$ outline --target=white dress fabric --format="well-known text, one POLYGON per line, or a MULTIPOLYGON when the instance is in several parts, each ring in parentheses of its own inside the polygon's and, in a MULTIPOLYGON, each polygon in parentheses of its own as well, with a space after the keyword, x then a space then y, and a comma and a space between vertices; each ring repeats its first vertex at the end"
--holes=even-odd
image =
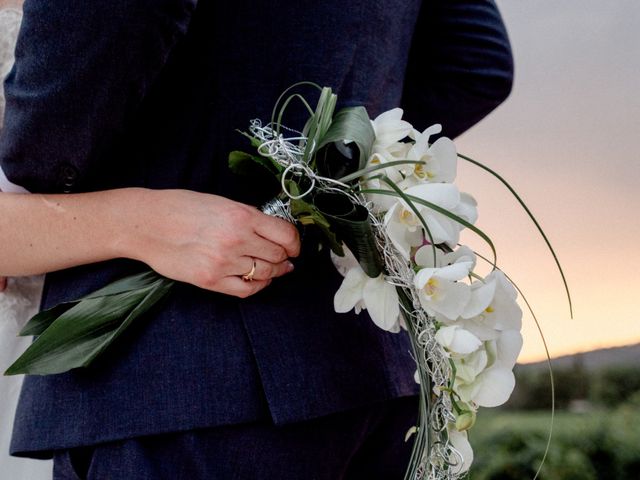
MULTIPOLYGON (((30 317, 37 313, 42 293, 43 276, 34 277, 10 278, 5 292, 0 293, 0 478, 16 480, 40 480, 51 479, 52 471, 51 462, 10 457, 8 453, 15 410, 22 382, 22 376, 6 377, 1 374, 30 344, 30 338, 17 337, 18 332, 30 317)), ((14 60, 14 47, 22 16, 19 10, 9 8, 0 10, 0 129, 3 123, 5 103, 3 80, 10 70, 14 60)), ((12 184, 7 185, 5 181, 0 188, 4 191, 26 192, 22 189, 12 184)), ((4 176, 0 170, 0 178, 4 176)))

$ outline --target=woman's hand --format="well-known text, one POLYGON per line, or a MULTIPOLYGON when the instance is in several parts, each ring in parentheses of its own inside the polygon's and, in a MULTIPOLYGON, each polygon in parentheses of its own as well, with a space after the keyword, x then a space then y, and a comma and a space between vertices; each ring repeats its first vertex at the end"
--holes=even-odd
POLYGON ((294 266, 287 259, 297 256, 301 248, 297 229, 291 224, 281 219, 265 215, 255 208, 223 197, 184 190, 139 190, 138 212, 129 217, 133 224, 120 248, 124 248, 123 255, 143 261, 164 276, 206 289, 239 297, 247 297, 263 289, 275 278, 292 271, 294 266), (245 281, 241 277, 252 270, 254 262, 256 266, 252 281, 245 281))
POLYGON ((218 196, 183 190, 151 190, 137 187, 89 193, 53 195, 0 193, 0 277, 33 275, 122 257, 142 261, 164 276, 210 290, 240 297, 247 297, 266 287, 274 278, 285 274, 293 269, 287 258, 299 255, 300 245, 297 229, 286 221, 265 215, 253 207, 218 196), (241 277, 252 270, 254 260, 256 265, 253 281, 244 281, 241 277))

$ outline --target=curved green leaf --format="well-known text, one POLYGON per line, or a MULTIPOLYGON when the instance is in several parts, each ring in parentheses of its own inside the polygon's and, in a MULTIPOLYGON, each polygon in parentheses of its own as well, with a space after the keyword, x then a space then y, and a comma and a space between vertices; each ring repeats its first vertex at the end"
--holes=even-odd
POLYGON ((510 184, 501 176, 490 168, 479 162, 467 156, 458 153, 459 157, 476 166, 488 172, 501 182, 511 193, 525 211, 536 227, 546 244, 552 255, 561 276, 569 304, 570 315, 573 319, 573 306, 567 280, 555 251, 539 223, 525 203, 510 184))
POLYGON ((375 140, 375 133, 366 110, 363 106, 343 108, 336 113, 329 128, 319 141, 318 149, 333 142, 353 141, 358 147, 359 153, 359 161, 358 170, 363 169, 370 155, 373 144, 375 140))
POLYGON ((334 119, 334 113, 337 102, 337 97, 329 87, 323 87, 315 112, 309 118, 303 130, 303 135, 307 137, 306 145, 303 157, 305 162, 309 163, 317 151, 321 146, 321 142, 330 128, 334 119))
POLYGON ((401 195, 394 191, 379 189, 362 189, 361 192, 366 193, 386 195, 398 197, 410 200, 409 206, 413 208, 410 202, 415 202, 423 205, 448 217, 473 231, 475 233, 483 239, 489 246, 491 248, 494 260, 491 264, 495 266, 497 262, 497 253, 494 245, 490 238, 482 231, 469 222, 455 214, 444 208, 415 196, 411 195, 401 195))
POLYGON ((398 161, 393 161, 370 166, 366 168, 359 169, 359 170, 343 177, 338 180, 343 183, 347 183, 351 181, 356 180, 363 176, 378 170, 385 169, 389 167, 410 164, 426 164, 426 161, 414 160, 396 160, 398 161))
MULTIPOLYGON (((533 318, 544 348, 545 352, 547 367, 549 374, 551 397, 551 406, 549 430, 544 453, 533 480, 538 478, 549 452, 553 435, 553 431, 555 418, 555 384, 550 352, 548 348, 547 342, 540 323, 530 303, 527 299, 523 292, 519 287, 505 272, 501 270, 504 275, 514 287, 522 298, 526 305, 528 310, 533 318)), ((485 257, 477 252, 473 252, 480 258, 490 264, 490 261, 485 257)))
MULTIPOLYGON (((278 107, 280 103, 287 93, 296 88, 300 86, 306 85, 311 86, 321 91, 323 89, 318 84, 313 82, 307 81, 302 81, 292 85, 283 91, 279 97, 274 105, 272 112, 271 119, 272 125, 275 121, 276 117, 276 112, 278 112, 278 107)), ((278 122, 278 127, 282 117, 282 114, 286 108, 286 106, 280 108, 279 115, 280 120, 278 122)), ((311 114, 313 113, 309 106, 304 102, 309 110, 311 114)), ((290 95, 289 99, 292 97, 290 95)))
POLYGON ((378 277, 383 270, 384 264, 377 247, 375 236, 370 220, 368 211, 364 206, 355 204, 344 194, 321 193, 314 197, 314 204, 324 217, 328 219, 339 240, 343 241, 352 252, 367 275, 372 278, 378 277))

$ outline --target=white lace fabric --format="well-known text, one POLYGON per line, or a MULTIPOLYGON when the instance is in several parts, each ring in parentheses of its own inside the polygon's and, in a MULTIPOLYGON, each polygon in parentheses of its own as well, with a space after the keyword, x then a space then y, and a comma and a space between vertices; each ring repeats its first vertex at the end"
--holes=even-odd
MULTIPOLYGON (((50 478, 51 472, 50 462, 13 458, 8 455, 14 414, 22 382, 22 377, 3 377, 2 372, 30 345, 30 339, 17 337, 18 333, 29 318, 37 313, 42 293, 43 276, 35 277, 10 278, 5 292, 0 293, 0 470, 2 478, 42 480, 50 478)), ((4 79, 13 66, 15 45, 22 17, 21 11, 14 8, 0 9, 0 129, 2 128, 5 108, 4 79)))
MULTIPOLYGON (((19 29, 22 16, 22 11, 12 8, 0 10, 0 79, 4 79, 11 69, 14 61, 14 52, 15 44, 19 29)), ((5 105, 4 87, 3 82, 0 82, 0 129, 3 124, 5 105)))

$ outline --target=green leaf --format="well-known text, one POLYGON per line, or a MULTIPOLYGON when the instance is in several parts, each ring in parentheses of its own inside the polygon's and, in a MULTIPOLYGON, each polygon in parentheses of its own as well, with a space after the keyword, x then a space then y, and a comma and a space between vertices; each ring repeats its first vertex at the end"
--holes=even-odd
POLYGON ((274 169, 274 165, 270 158, 254 155, 240 151, 232 151, 229 155, 228 159, 229 167, 234 173, 242 175, 250 175, 255 173, 255 165, 257 164, 263 167, 276 176, 278 171, 274 169))
POLYGON ((138 276, 130 277, 110 285, 84 298, 53 321, 20 357, 10 366, 4 375, 29 374, 47 375, 65 372, 74 368, 87 366, 110 345, 130 324, 167 294, 174 282, 151 272, 138 276), (145 287, 134 289, 128 289, 136 284, 145 283, 154 275, 157 279, 145 287))
POLYGON ((166 279, 151 269, 141 273, 128 276, 113 282, 81 298, 81 299, 88 299, 134 291, 149 287, 155 284, 162 279, 166 279))
POLYGON ((303 157, 305 162, 309 163, 314 155, 321 146, 321 142, 333 123, 335 107, 337 102, 337 97, 328 86, 321 89, 321 94, 314 112, 308 120, 303 130, 303 135, 307 137, 307 141, 303 157))
POLYGON ((249 139, 252 146, 257 149, 261 146, 261 141, 257 138, 246 132, 237 129, 235 130, 244 136, 249 139))
POLYGON ((329 222, 323 214, 313 205, 301 199, 291 200, 291 215, 304 225, 313 224, 319 228, 325 236, 332 251, 339 256, 344 256, 344 251, 340 242, 333 231, 329 222))
POLYGON ((30 319, 20 332, 19 336, 29 336, 42 334, 49 325, 57 318, 82 300, 117 294, 134 290, 138 290, 149 286, 162 277, 153 271, 147 271, 142 273, 129 276, 114 282, 77 300, 59 304, 49 309, 40 312, 30 319))
POLYGON ((427 162, 416 160, 405 160, 400 160, 377 164, 378 165, 372 165, 366 168, 363 168, 356 171, 337 180, 343 183, 347 183, 359 179, 363 176, 378 170, 385 169, 389 167, 402 165, 413 164, 420 164, 424 165, 427 162))
POLYGON ((314 203, 316 207, 330 222, 332 229, 340 240, 344 242, 354 255, 367 275, 373 278, 378 277, 383 271, 384 264, 378 250, 375 236, 366 207, 353 203, 350 198, 343 194, 327 193, 323 192, 314 197, 314 203))
MULTIPOLYGON (((306 81, 302 81, 294 84, 287 88, 279 97, 276 102, 272 111, 271 120, 272 125, 277 123, 279 129, 279 127, 284 113, 288 104, 296 95, 290 95, 284 103, 282 107, 278 108, 283 99, 287 94, 287 93, 296 88, 304 85, 313 87, 322 92, 322 88, 317 84, 313 82, 306 81), (278 113, 278 119, 276 123, 276 113, 278 113)), ((299 95, 296 96, 301 99, 311 115, 313 115, 313 111, 304 99, 304 98, 299 95)))
POLYGON ((40 312, 34 316, 27 322, 18 335, 21 336, 30 336, 42 334, 49 326, 56 319, 79 302, 79 301, 61 303, 49 309, 40 312))
POLYGON ((349 107, 339 110, 334 116, 331 124, 327 131, 319 140, 318 149, 333 142, 353 141, 356 144, 360 153, 358 169, 359 170, 364 168, 370 155, 373 144, 375 140, 375 133, 366 110, 362 105, 357 107, 349 107))

